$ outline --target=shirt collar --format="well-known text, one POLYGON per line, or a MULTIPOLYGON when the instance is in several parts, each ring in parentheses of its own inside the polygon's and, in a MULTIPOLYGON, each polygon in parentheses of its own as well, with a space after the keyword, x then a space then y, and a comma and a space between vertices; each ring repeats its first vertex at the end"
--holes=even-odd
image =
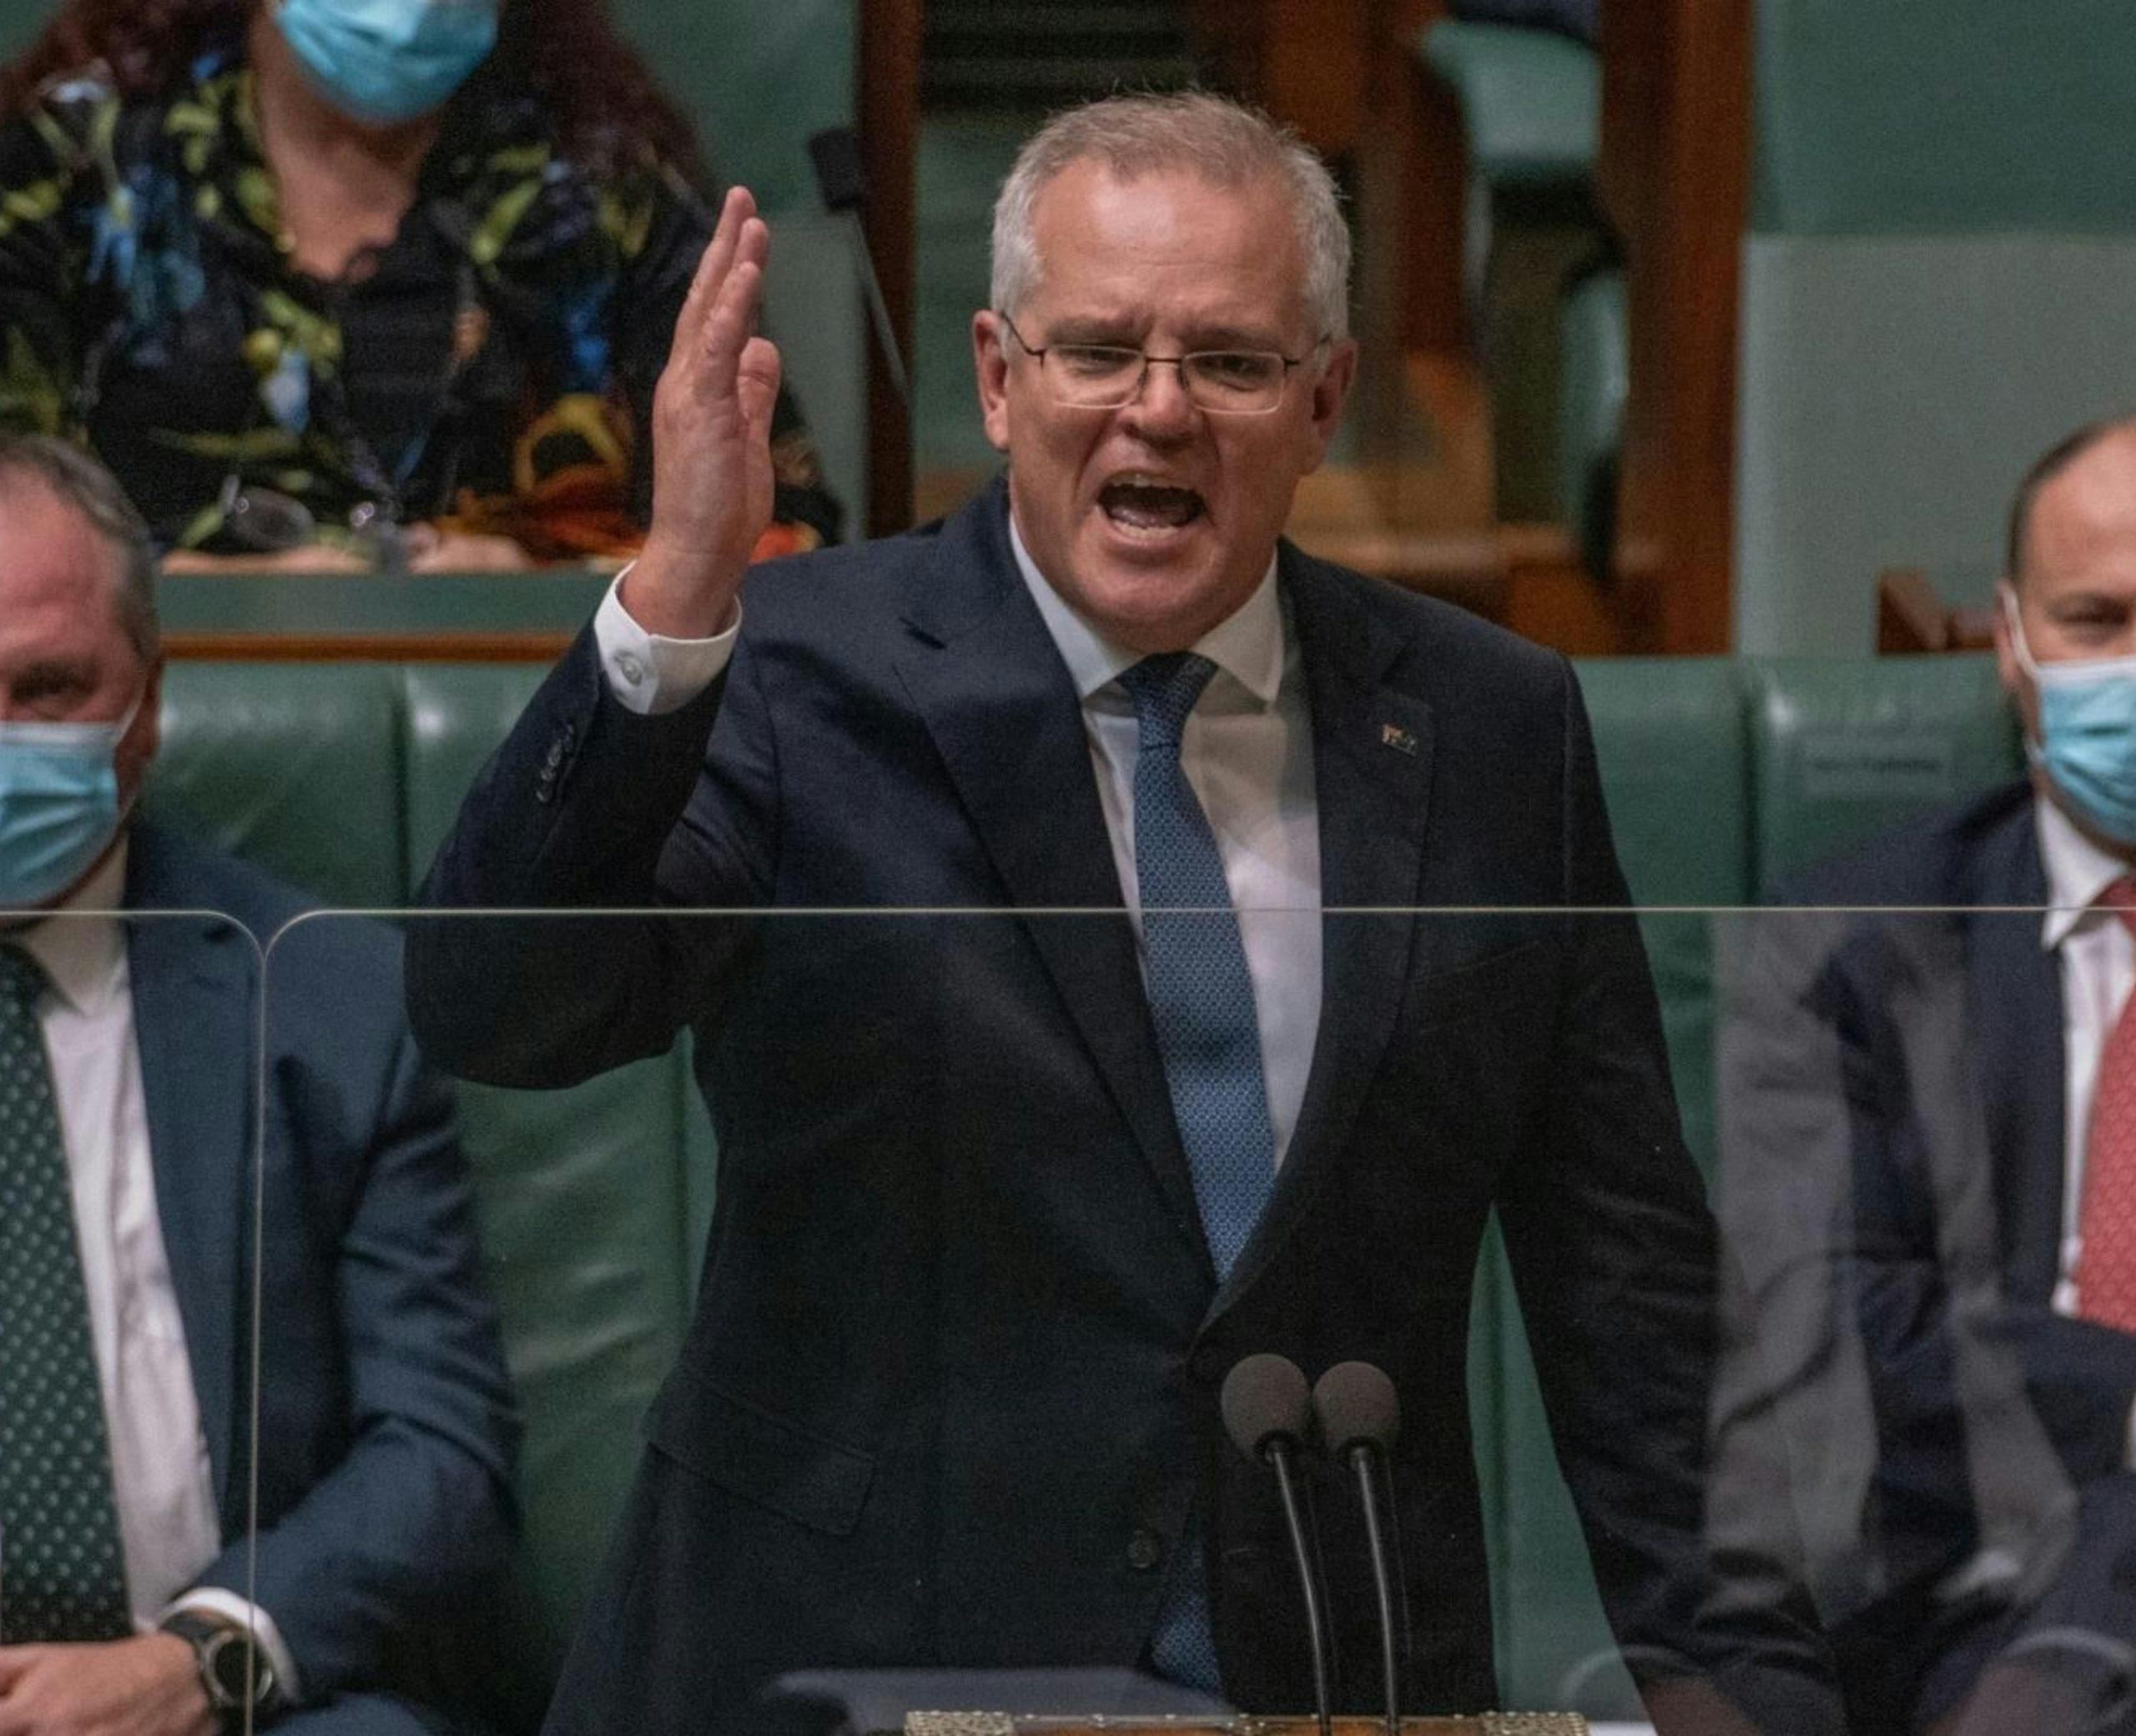
MULTIPOLYGON (((1281 685, 1286 655, 1284 627, 1277 583, 1277 558, 1272 551, 1262 581, 1245 602, 1191 647, 1236 681, 1264 706, 1274 703, 1281 685)), ((1029 552, 1010 510, 1009 521, 1010 543, 1017 566, 1067 667, 1080 700, 1086 702, 1141 659, 1141 654, 1106 639, 1052 587, 1029 552)))
POLYGON ((2098 913, 2094 908, 2100 895, 2110 883, 2130 873, 2129 865, 2086 837, 2050 798, 2037 794, 2034 803, 2041 858, 2047 878, 2049 905, 2043 921, 2042 945, 2048 949, 2057 949, 2081 923, 2098 913))
POLYGON ((122 923, 114 913, 123 906, 128 842, 123 834, 106 858, 73 893, 55 907, 57 912, 98 913, 43 917, 25 927, 19 942, 45 972, 56 994, 76 1013, 87 1014, 100 1009, 118 987, 123 949, 122 923))

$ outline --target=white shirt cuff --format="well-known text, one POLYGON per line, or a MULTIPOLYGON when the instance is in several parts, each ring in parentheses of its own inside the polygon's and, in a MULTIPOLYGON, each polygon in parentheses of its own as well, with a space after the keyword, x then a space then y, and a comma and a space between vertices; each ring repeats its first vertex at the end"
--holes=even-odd
POLYGON ((295 1662, 271 1616, 265 1610, 229 1591, 219 1588, 201 1587, 185 1592, 173 1601, 164 1615, 187 1611, 221 1618, 251 1629, 256 1643, 273 1668, 280 1704, 287 1706, 302 1703, 301 1682, 295 1662))
POLYGON ((593 618, 597 646, 610 691, 625 708, 641 716, 656 716, 678 710, 700 695, 725 668, 731 657, 741 624, 740 607, 735 605, 733 624, 723 633, 705 639, 673 638, 650 633, 632 619, 620 600, 621 586, 631 569, 626 566, 612 585, 593 618))

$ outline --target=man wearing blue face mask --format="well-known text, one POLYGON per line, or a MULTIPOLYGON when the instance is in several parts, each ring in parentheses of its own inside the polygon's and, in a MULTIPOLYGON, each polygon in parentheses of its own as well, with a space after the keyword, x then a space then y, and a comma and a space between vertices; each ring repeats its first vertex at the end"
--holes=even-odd
POLYGON ((493 1317, 477 1273, 468 1180, 443 1089, 418 1064, 400 1014, 398 947, 385 933, 338 922, 298 930, 275 953, 260 1057, 263 944, 305 904, 259 873, 132 817, 158 741, 159 647, 145 530, 107 474, 60 442, 0 438, 0 1731, 9 1736, 202 1736, 254 1720, 307 1736, 416 1736, 443 1728, 436 1701, 452 1691, 441 1637, 475 1608, 511 1542, 514 1422, 493 1317), (268 1307, 257 1379, 264 1423, 254 1442, 249 1276, 268 1307), (229 921, 116 914, 221 912, 229 921))
POLYGON ((2038 460, 2015 494, 1997 622, 1997 668, 2022 725, 2030 776, 1788 884, 1780 902, 1821 908, 1760 918, 1720 1049, 1722 1225, 1751 1271, 1738 1341, 1764 1333, 1767 1387, 1731 1411, 1739 1419, 1791 1411, 1786 1452, 1797 1490, 1818 1490, 1810 1577, 1836 1643, 1856 1734, 2128 1732, 2136 1698, 2136 421, 2083 428, 2038 460))

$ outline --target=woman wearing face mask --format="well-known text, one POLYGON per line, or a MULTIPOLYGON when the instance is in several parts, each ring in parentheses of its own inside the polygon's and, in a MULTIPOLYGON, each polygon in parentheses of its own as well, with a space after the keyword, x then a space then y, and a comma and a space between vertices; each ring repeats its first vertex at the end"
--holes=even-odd
MULTIPOLYGON (((650 402, 673 322, 709 228, 688 127, 609 24, 599 0, 65 0, 35 43, 0 74, 0 428, 68 435, 91 446, 125 485, 167 550, 264 565, 501 566, 628 555, 650 505, 650 402)), ((783 403, 775 450, 781 491, 765 553, 808 546, 836 533, 837 517, 793 406, 783 403)))

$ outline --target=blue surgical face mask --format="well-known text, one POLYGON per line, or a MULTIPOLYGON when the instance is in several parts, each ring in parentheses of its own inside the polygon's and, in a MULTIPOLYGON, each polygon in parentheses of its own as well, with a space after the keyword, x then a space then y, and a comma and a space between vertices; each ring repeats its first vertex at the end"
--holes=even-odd
POLYGON ((497 37, 499 0, 281 0, 275 20, 305 72, 322 96, 345 113, 366 123, 385 126, 412 119, 441 107, 492 50, 497 37))
POLYGON ((2136 845, 2136 657, 2038 664, 2030 653, 2014 596, 2006 586, 2001 596, 2014 654, 2034 683, 2038 699, 2039 739, 2027 742, 2028 757, 2047 775, 2074 813, 2100 835, 2119 843, 2136 845))
POLYGON ((68 890, 91 868, 117 833, 122 816, 114 755, 144 702, 138 697, 123 717, 114 722, 79 723, 0 722, 0 908, 39 907, 68 890))

